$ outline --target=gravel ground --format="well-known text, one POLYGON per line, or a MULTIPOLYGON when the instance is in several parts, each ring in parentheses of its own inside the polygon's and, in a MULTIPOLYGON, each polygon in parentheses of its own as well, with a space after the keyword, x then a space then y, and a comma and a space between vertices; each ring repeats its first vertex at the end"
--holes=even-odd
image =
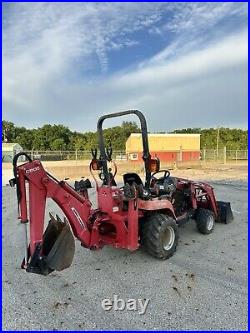
MULTIPOLYGON (((15 190, 9 187, 3 187, 3 199, 2 203, 3 217, 2 227, 3 253, 3 311, 3 330, 116 330, 120 329, 143 330, 246 330, 248 301, 247 294, 247 214, 248 210, 247 195, 248 191, 247 182, 218 182, 214 184, 218 200, 231 201, 235 219, 230 225, 217 224, 213 233, 207 236, 197 233, 194 221, 180 227, 180 241, 176 254, 167 261, 158 261, 139 250, 132 253, 107 247, 100 251, 92 252, 83 248, 76 241, 76 252, 72 266, 65 271, 53 273, 46 277, 27 273, 20 268, 23 250, 22 226, 17 223, 17 214, 15 190), (101 306, 101 301, 106 298, 113 299, 114 293, 125 300, 132 298, 150 299, 146 313, 142 315, 135 311, 104 311, 101 306)), ((48 202, 47 211, 55 213, 59 210, 52 202, 48 202)))

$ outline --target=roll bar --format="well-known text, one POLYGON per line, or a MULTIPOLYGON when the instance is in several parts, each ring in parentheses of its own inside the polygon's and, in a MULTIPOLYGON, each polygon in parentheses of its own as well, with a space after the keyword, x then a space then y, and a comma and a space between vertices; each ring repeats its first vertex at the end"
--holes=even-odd
POLYGON ((148 162, 151 158, 149 151, 148 139, 147 126, 146 120, 144 116, 140 111, 136 110, 130 110, 126 111, 104 115, 99 118, 97 125, 98 141, 100 153, 100 158, 103 162, 103 166, 104 180, 108 184, 110 180, 109 170, 108 172, 107 162, 108 158, 105 149, 103 130, 102 126, 105 119, 124 116, 132 114, 136 115, 139 118, 141 126, 141 130, 143 147, 143 153, 142 157, 144 161, 145 170, 146 176, 145 182, 145 186, 148 187, 150 182, 150 177, 151 175, 149 170, 148 169, 148 162))

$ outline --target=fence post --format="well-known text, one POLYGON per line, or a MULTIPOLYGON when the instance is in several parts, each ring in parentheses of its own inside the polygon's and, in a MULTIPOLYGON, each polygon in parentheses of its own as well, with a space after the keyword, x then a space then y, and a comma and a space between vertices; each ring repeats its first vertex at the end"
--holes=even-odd
POLYGON ((205 164, 206 162, 206 149, 204 147, 203 154, 203 160, 205 164))
POLYGON ((78 154, 77 155, 78 152, 76 148, 75 155, 76 165, 77 167, 78 154))
POLYGON ((226 155, 227 151, 226 150, 226 146, 224 146, 224 157, 223 155, 224 159, 223 157, 224 161, 224 164, 226 164, 226 155))
POLYGON ((235 154, 236 163, 237 165, 238 153, 236 149, 236 156, 235 154))

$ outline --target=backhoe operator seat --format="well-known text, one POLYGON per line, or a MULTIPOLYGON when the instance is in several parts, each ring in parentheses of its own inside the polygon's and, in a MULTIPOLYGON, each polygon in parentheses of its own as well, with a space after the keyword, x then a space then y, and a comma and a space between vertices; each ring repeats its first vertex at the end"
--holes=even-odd
POLYGON ((127 173, 123 175, 124 184, 129 184, 130 186, 134 184, 135 183, 137 185, 143 185, 143 183, 139 175, 135 173, 127 173))

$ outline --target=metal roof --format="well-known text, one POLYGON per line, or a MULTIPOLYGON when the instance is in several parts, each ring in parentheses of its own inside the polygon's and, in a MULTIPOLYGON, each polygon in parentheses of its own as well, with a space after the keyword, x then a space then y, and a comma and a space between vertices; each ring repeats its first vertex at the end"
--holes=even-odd
POLYGON ((17 143, 8 143, 2 142, 2 151, 8 151, 13 150, 14 147, 17 146, 21 148, 23 148, 17 143))
MULTIPOLYGON (((148 133, 148 136, 151 137, 193 137, 197 136, 197 137, 201 135, 202 134, 192 133, 148 133)), ((136 137, 141 137, 141 133, 131 133, 131 136, 136 137)))

